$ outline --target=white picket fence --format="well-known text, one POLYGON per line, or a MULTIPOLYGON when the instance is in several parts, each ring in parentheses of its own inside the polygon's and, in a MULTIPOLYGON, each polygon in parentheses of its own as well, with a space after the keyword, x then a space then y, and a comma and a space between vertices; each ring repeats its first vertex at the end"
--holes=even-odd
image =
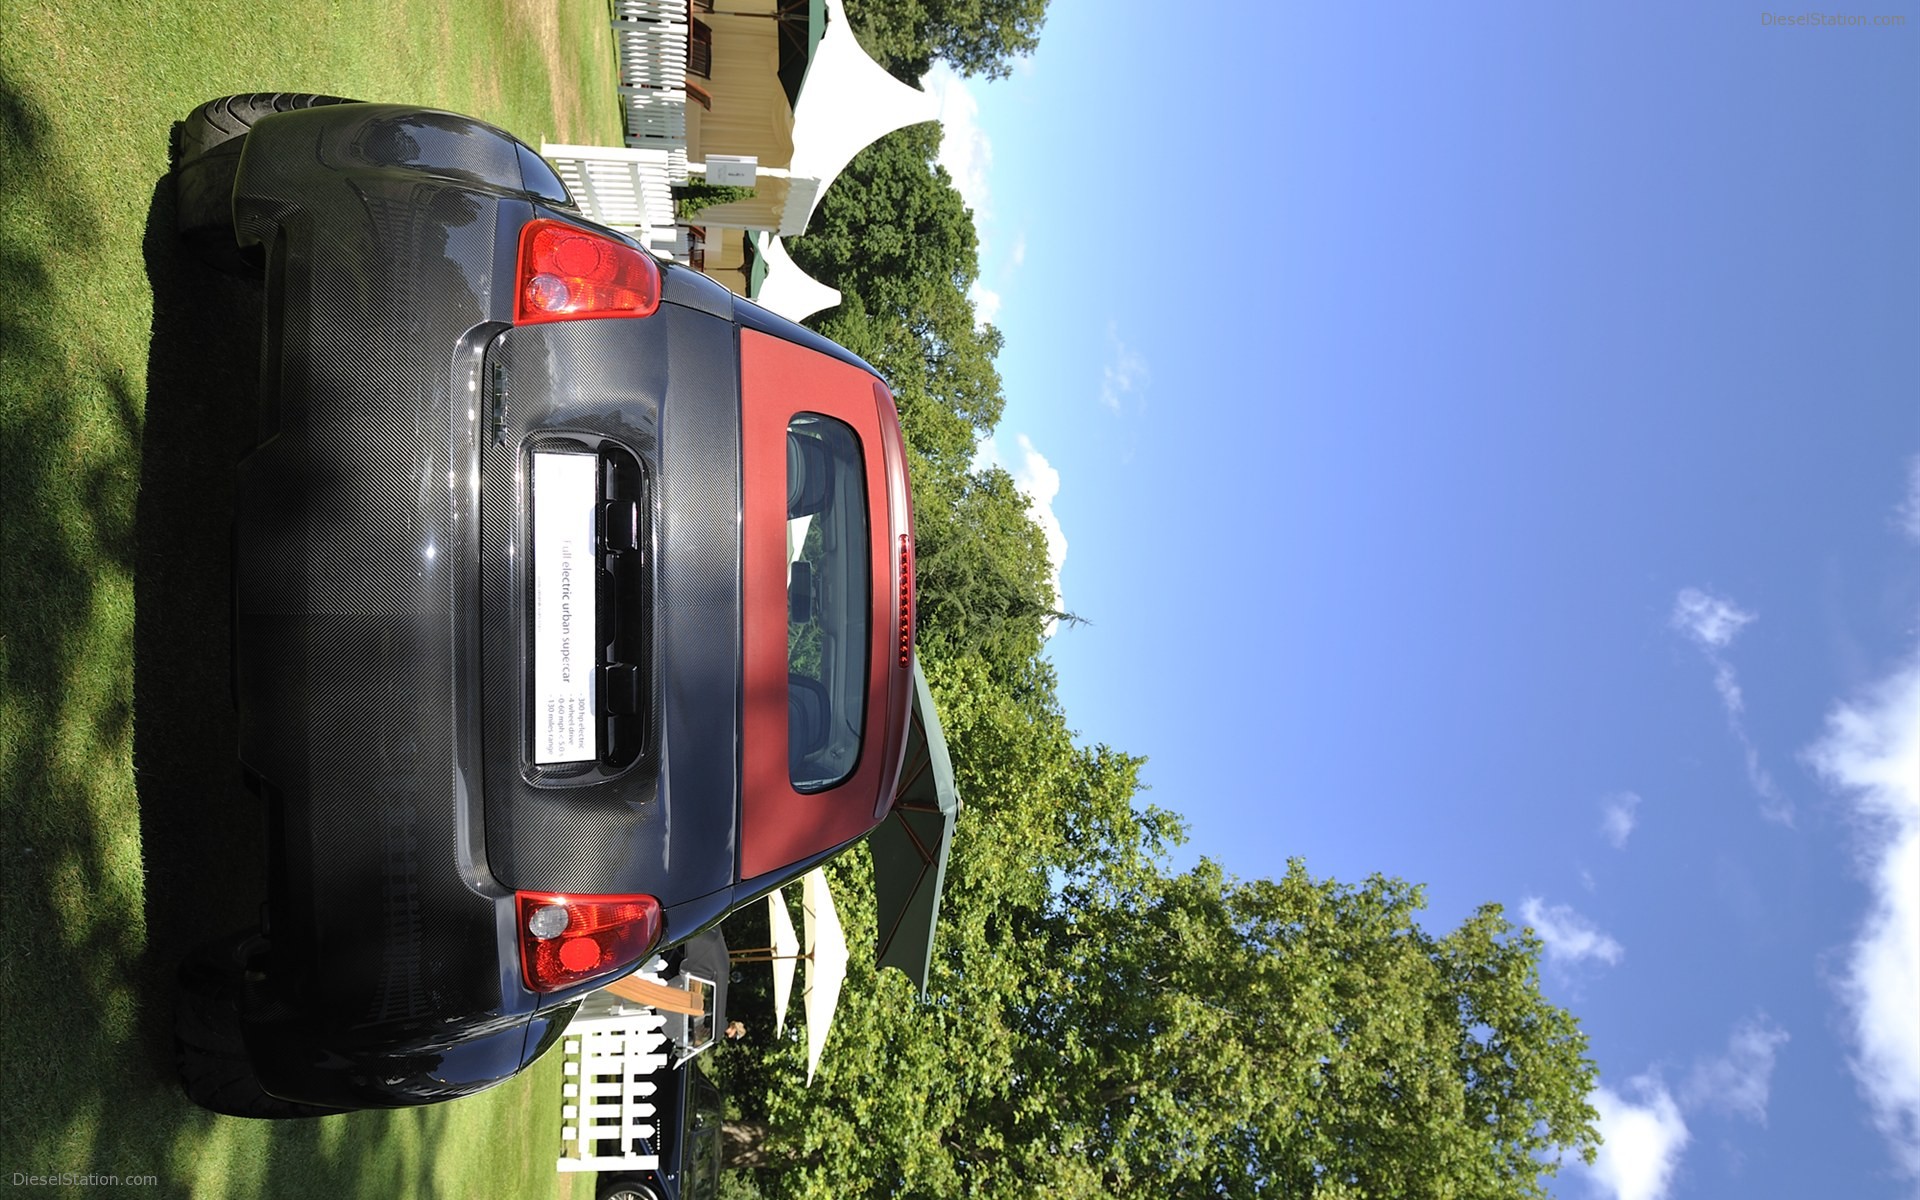
POLYGON ((614 0, 612 7, 617 25, 621 20, 632 21, 654 21, 685 24, 688 8, 686 0, 614 0))
POLYGON ((542 153, 567 185, 585 215, 603 224, 642 231, 643 242, 656 232, 667 233, 675 226, 672 187, 689 179, 684 148, 674 151, 652 148, 620 148, 543 143, 542 153))
POLYGON ((668 1069, 672 1047, 662 1029, 665 1017, 650 1009, 615 1005, 615 1012, 575 1017, 564 1036, 562 1152, 556 1165, 560 1172, 659 1169, 658 1113, 652 1101, 657 1085, 652 1076, 668 1069))
POLYGON ((617 0, 611 26, 615 36, 620 72, 618 91, 625 115, 627 146, 686 149, 686 84, 689 32, 685 0, 617 0))
POLYGON ((626 131, 625 142, 628 147, 678 149, 684 156, 687 136, 686 127, 685 94, 683 89, 656 89, 621 86, 617 88, 623 107, 626 131))
POLYGON ((621 82, 627 86, 672 89, 684 94, 688 52, 687 26, 683 24, 615 21, 614 26, 620 66, 621 82))

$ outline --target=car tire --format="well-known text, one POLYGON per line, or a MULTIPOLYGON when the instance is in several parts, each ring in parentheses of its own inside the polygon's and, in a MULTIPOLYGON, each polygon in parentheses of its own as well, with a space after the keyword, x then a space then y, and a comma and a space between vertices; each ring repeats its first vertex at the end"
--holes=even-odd
POLYGON ((615 1181, 602 1181, 597 1188, 596 1200, 659 1200, 659 1194, 645 1184, 617 1180, 615 1181))
POLYGON ((203 945, 186 958, 179 972, 175 1000, 175 1059, 187 1098, 206 1109, 231 1116, 278 1119, 322 1116, 351 1110, 285 1101, 266 1092, 255 1075, 241 1034, 238 1002, 247 952, 258 940, 250 932, 203 945))
POLYGON ((259 120, 281 112, 355 102, 347 98, 320 94, 281 92, 257 92, 220 97, 203 103, 174 127, 175 163, 185 163, 223 144, 244 137, 259 120))
POLYGON ((173 150, 176 229, 181 239, 204 261, 227 272, 250 275, 259 269, 242 255, 233 237, 232 196, 240 154, 247 134, 258 121, 275 113, 354 102, 341 97, 303 93, 264 92, 226 96, 203 103, 173 128, 173 150))

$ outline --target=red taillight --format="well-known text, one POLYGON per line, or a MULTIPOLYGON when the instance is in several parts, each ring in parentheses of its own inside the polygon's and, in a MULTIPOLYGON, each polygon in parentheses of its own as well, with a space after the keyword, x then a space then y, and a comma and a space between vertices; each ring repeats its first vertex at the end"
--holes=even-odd
POLYGON ((622 242, 554 220, 542 219, 530 222, 522 231, 518 260, 515 323, 522 324, 600 317, 645 317, 658 310, 662 279, 658 265, 650 255, 622 242))
POLYGON ((913 648, 913 590, 914 578, 910 539, 903 534, 899 539, 898 616, 897 638, 898 666, 909 667, 913 648))
POLYGON ((887 466, 887 503, 894 531, 906 530, 898 535, 897 606, 894 633, 897 667, 910 667, 914 648, 915 584, 912 507, 906 469, 906 453, 896 405, 888 388, 876 378, 872 384, 887 466))
POLYGON ((658 902, 648 895, 569 895, 520 891, 517 895, 519 941, 524 981, 533 992, 551 992, 624 969, 641 959, 658 940, 662 918, 658 902))

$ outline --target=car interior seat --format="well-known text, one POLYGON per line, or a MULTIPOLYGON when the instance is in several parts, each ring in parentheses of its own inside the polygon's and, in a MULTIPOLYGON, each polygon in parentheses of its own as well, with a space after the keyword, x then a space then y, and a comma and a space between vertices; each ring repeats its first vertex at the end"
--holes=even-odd
POLYGON ((832 464, 826 446, 817 438, 789 431, 787 435, 787 515, 789 519, 818 513, 824 510, 831 496, 832 464))

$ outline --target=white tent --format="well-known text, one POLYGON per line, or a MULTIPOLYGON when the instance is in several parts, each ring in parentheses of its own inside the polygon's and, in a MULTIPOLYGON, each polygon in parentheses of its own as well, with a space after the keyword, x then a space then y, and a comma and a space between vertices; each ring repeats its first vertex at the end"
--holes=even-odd
POLYGON ((797 943, 782 891, 777 889, 767 897, 772 944, 769 948, 734 953, 734 961, 770 961, 774 972, 776 1033, 782 1032, 797 962, 806 962, 806 981, 803 995, 809 1084, 816 1073, 846 974, 848 950, 824 871, 816 867, 802 878, 804 948, 797 943))
POLYGON ((807 979, 803 1005, 807 1028, 808 1084, 812 1081, 822 1054, 845 975, 848 959, 848 951, 824 871, 816 867, 803 878, 803 925, 806 941, 807 979))
POLYGON ((797 323, 814 313, 839 305, 842 297, 840 292, 819 282, 806 274, 788 255, 779 236, 770 234, 755 235, 757 252, 764 258, 766 270, 754 298, 762 306, 797 323))
POLYGON ((857 153, 891 131, 939 117, 937 98, 892 77, 861 48, 855 38, 841 0, 826 0, 827 24, 810 63, 795 107, 792 136, 793 152, 789 170, 796 184, 803 178, 817 181, 796 232, 803 229, 826 189, 857 153))
POLYGON ((782 889, 777 889, 768 895, 769 922, 772 938, 771 955, 774 989, 776 1036, 784 1030, 784 1020, 789 1003, 800 947, 791 922, 782 889))

